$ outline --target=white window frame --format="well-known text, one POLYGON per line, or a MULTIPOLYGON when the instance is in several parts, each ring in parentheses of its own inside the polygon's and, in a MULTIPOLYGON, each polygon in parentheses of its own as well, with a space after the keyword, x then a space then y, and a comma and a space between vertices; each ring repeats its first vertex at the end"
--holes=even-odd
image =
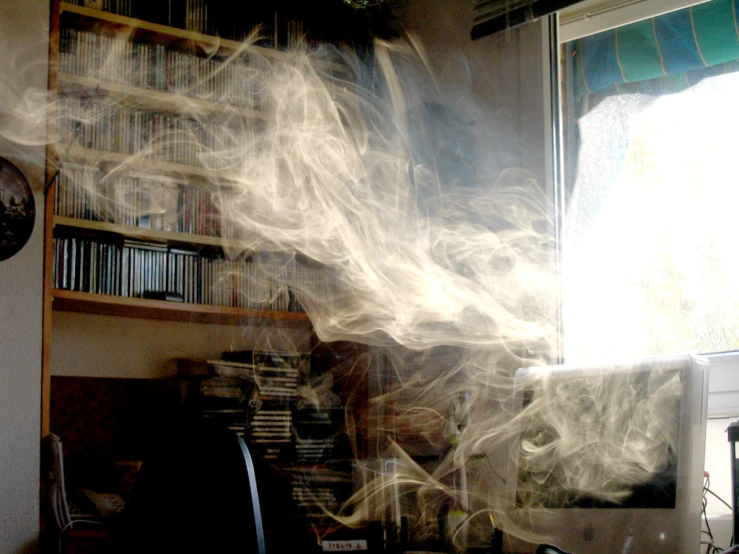
POLYGON ((559 11, 560 24, 559 35, 560 43, 568 42, 586 36, 688 7, 705 2, 710 0, 584 0, 559 11))
POLYGON ((739 416, 739 351, 708 354, 705 356, 710 360, 709 379, 708 417, 730 417, 739 416))

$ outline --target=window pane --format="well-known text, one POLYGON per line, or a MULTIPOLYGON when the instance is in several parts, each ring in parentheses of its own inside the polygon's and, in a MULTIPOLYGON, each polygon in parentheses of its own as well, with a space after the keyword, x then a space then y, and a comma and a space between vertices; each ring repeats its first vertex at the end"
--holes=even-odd
POLYGON ((623 357, 693 351, 698 353, 739 349, 739 191, 737 135, 739 131, 739 73, 711 76, 683 92, 659 97, 632 94, 607 97, 579 121, 580 144, 576 181, 567 206, 563 264, 565 356, 569 361, 608 356, 623 357))

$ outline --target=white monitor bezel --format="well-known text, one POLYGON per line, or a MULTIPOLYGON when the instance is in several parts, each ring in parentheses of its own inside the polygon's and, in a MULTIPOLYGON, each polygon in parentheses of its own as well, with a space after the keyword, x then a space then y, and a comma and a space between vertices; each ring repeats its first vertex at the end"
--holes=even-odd
MULTIPOLYGON (((690 554, 698 552, 700 542, 703 487, 709 361, 704 357, 688 354, 679 356, 645 358, 638 360, 599 365, 565 365, 522 368, 515 374, 511 408, 513 415, 521 411, 524 390, 529 383, 543 372, 556 372, 564 378, 568 376, 594 374, 605 371, 627 371, 635 367, 644 370, 655 368, 680 370, 682 393, 679 429, 677 491, 675 509, 625 508, 566 509, 522 508, 516 506, 516 489, 518 478, 518 437, 514 435, 510 442, 506 491, 507 513, 510 521, 541 536, 542 540, 576 554, 590 554, 654 552, 660 551, 690 554)), ((510 534, 507 538, 513 551, 524 553, 536 551, 537 544, 520 540, 510 534)))

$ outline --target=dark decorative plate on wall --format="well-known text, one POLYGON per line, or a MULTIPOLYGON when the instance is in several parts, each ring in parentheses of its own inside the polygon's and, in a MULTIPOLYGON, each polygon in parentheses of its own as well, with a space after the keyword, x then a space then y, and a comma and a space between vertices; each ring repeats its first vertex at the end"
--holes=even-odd
POLYGON ((4 158, 0 157, 0 262, 13 256, 23 248, 29 239, 33 230, 35 219, 35 203, 33 195, 27 180, 16 166, 4 158))

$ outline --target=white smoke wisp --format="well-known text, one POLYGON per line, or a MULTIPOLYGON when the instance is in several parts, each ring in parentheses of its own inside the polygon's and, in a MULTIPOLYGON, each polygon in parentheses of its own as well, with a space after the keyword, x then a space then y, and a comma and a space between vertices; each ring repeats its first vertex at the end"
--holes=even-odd
MULTIPOLYGON (((485 541, 493 521, 526 538, 527 531, 505 517, 509 504, 506 469, 511 438, 526 429, 520 422, 540 416, 558 428, 549 445, 523 442, 525 468, 538 475, 556 470, 564 472, 564 488, 616 502, 667 466, 669 455, 663 444, 674 438, 673 420, 651 416, 680 395, 673 379, 656 387, 655 394, 636 405, 627 401, 633 389, 626 380, 599 387, 579 416, 553 395, 516 416, 506 410, 512 389, 512 369, 537 364, 556 353, 557 336, 553 322, 556 280, 552 259, 554 243, 544 192, 524 170, 510 169, 493 176, 473 172, 472 179, 450 177, 444 165, 446 152, 436 150, 431 158, 416 158, 418 143, 434 141, 419 120, 438 107, 424 103, 395 70, 407 62, 408 52, 380 44, 379 61, 400 60, 400 64, 380 67, 386 89, 356 86, 366 81, 355 59, 346 64, 356 72, 350 83, 325 76, 314 52, 296 52, 289 62, 273 64, 264 91, 269 113, 262 133, 255 135, 236 179, 238 191, 223 207, 244 229, 332 269, 336 280, 332 288, 294 286, 322 340, 355 340, 382 346, 401 345, 400 352, 385 348, 381 391, 370 399, 376 426, 369 432, 379 460, 393 460, 391 472, 385 463, 336 517, 349 525, 371 518, 398 522, 399 513, 407 516, 417 542, 444 531, 440 516, 450 506, 467 517, 464 534, 458 526, 452 542, 485 541), (410 455, 417 441, 442 453, 439 464, 424 468, 410 455), (451 406, 461 397, 467 398, 463 425, 451 406), (573 445, 587 446, 588 456, 575 455, 573 445), (624 402, 612 403, 614 393, 624 402)), ((539 506, 535 482, 527 499, 526 484, 519 498, 539 506)), ((489 154, 483 147, 471 157, 489 154)))
POLYGON ((540 373, 525 393, 534 398, 512 424, 519 429, 517 436, 520 441, 520 469, 527 479, 519 484, 518 493, 523 505, 561 507, 583 498, 619 503, 627 499, 636 487, 644 484, 660 473, 674 471, 678 447, 679 406, 681 391, 681 380, 678 372, 665 370, 647 372, 619 367, 560 380, 555 374, 540 373))
MULTIPOLYGON (((618 501, 630 485, 641 483, 664 467, 664 452, 653 446, 669 433, 670 422, 652 416, 677 393, 670 382, 658 385, 657 404, 628 404, 628 383, 618 383, 626 410, 611 414, 610 389, 588 397, 590 417, 573 426, 572 404, 550 399, 533 401, 520 415, 509 409, 515 368, 542 364, 557 354, 555 241, 547 194, 530 172, 490 161, 506 155, 493 149, 502 142, 488 120, 466 121, 455 109, 474 100, 460 97, 454 106, 445 105, 438 85, 424 75, 423 56, 409 46, 379 43, 372 62, 356 55, 326 48, 264 53, 247 42, 226 67, 203 63, 196 78, 181 80, 172 113, 188 113, 187 120, 155 115, 145 101, 63 86, 57 104, 49 108, 56 134, 51 139, 61 158, 60 178, 75 179, 75 158, 100 167, 99 177, 79 180, 86 197, 70 200, 93 205, 91 217, 121 222, 165 216, 170 209, 151 198, 148 213, 141 213, 126 179, 165 173, 174 186, 191 178, 178 174, 178 166, 190 166, 220 212, 218 227, 241 240, 223 242, 230 260, 260 259, 244 278, 272 284, 250 288, 249 305, 267 305, 293 291, 322 341, 348 340, 375 346, 366 374, 357 369, 356 381, 370 380, 367 423, 352 411, 362 401, 353 395, 346 424, 365 436, 371 451, 356 464, 364 470, 364 485, 332 516, 350 526, 373 520, 397 523, 406 516, 414 544, 428 544, 446 530, 455 546, 489 540, 493 525, 533 540, 523 524, 509 520, 509 442, 543 418, 551 428, 523 441, 524 459, 535 476, 564 465, 566 486, 618 501), (213 78, 223 85, 217 94, 205 84, 213 78), (584 457, 575 451, 584 444, 596 446, 584 457), (213 109, 211 101, 235 106, 233 110, 213 109), (257 111, 257 119, 243 119, 249 109, 257 111)), ((301 390, 301 401, 309 405, 335 404, 326 382, 301 390)), ((126 50, 114 45, 93 78, 111 80, 126 50)), ((23 143, 22 127, 2 128, 3 135, 23 143)), ((534 481, 526 492, 531 503, 541 503, 534 481)), ((238 280, 240 269, 224 269, 224 281, 238 280)), ((468 107, 463 113, 485 113, 468 107)), ((193 68, 184 63, 183 76, 193 68)))
MULTIPOLYGON (((427 100, 398 76, 390 62, 400 58, 399 68, 421 59, 409 49, 380 43, 376 57, 387 65, 366 68, 355 55, 325 49, 264 54, 246 44, 226 67, 207 68, 202 75, 171 91, 180 95, 171 110, 187 112, 187 120, 178 120, 134 97, 62 83, 58 100, 50 110, 63 176, 79 158, 84 165, 105 167, 98 178, 77 183, 86 189, 86 201, 101 219, 134 219, 167 211, 152 196, 148 214, 137 213, 132 190, 119 182, 142 173, 169 174, 172 181, 186 181, 175 164, 202 168, 195 180, 211 187, 222 225, 243 239, 242 246, 227 245, 232 256, 259 250, 285 252, 329 269, 334 275, 318 274, 306 284, 291 281, 290 268, 282 256, 276 264, 289 267, 284 277, 310 315, 318 336, 325 340, 348 339, 380 344, 400 344, 415 349, 448 344, 501 348, 551 341, 555 331, 550 321, 556 287, 551 259, 552 235, 547 198, 534 178, 524 170, 512 169, 496 174, 475 173, 473 164, 494 154, 473 144, 475 152, 441 154, 435 117, 447 126, 454 115, 434 115, 443 107, 433 97, 427 100), (220 101, 235 106, 233 112, 210 108, 215 102, 208 80, 223 82, 220 101), (260 116, 254 121, 240 115, 253 107, 260 116), (456 178, 447 166, 455 164, 465 178, 456 178), (249 65, 238 63, 238 56, 249 56, 249 65)), ((92 83, 114 80, 126 52, 124 35, 110 45, 99 66, 87 72, 92 83)), ((465 144, 450 145, 458 149, 470 146, 472 122, 454 123, 465 144)), ((183 75, 193 69, 183 64, 183 75)))

